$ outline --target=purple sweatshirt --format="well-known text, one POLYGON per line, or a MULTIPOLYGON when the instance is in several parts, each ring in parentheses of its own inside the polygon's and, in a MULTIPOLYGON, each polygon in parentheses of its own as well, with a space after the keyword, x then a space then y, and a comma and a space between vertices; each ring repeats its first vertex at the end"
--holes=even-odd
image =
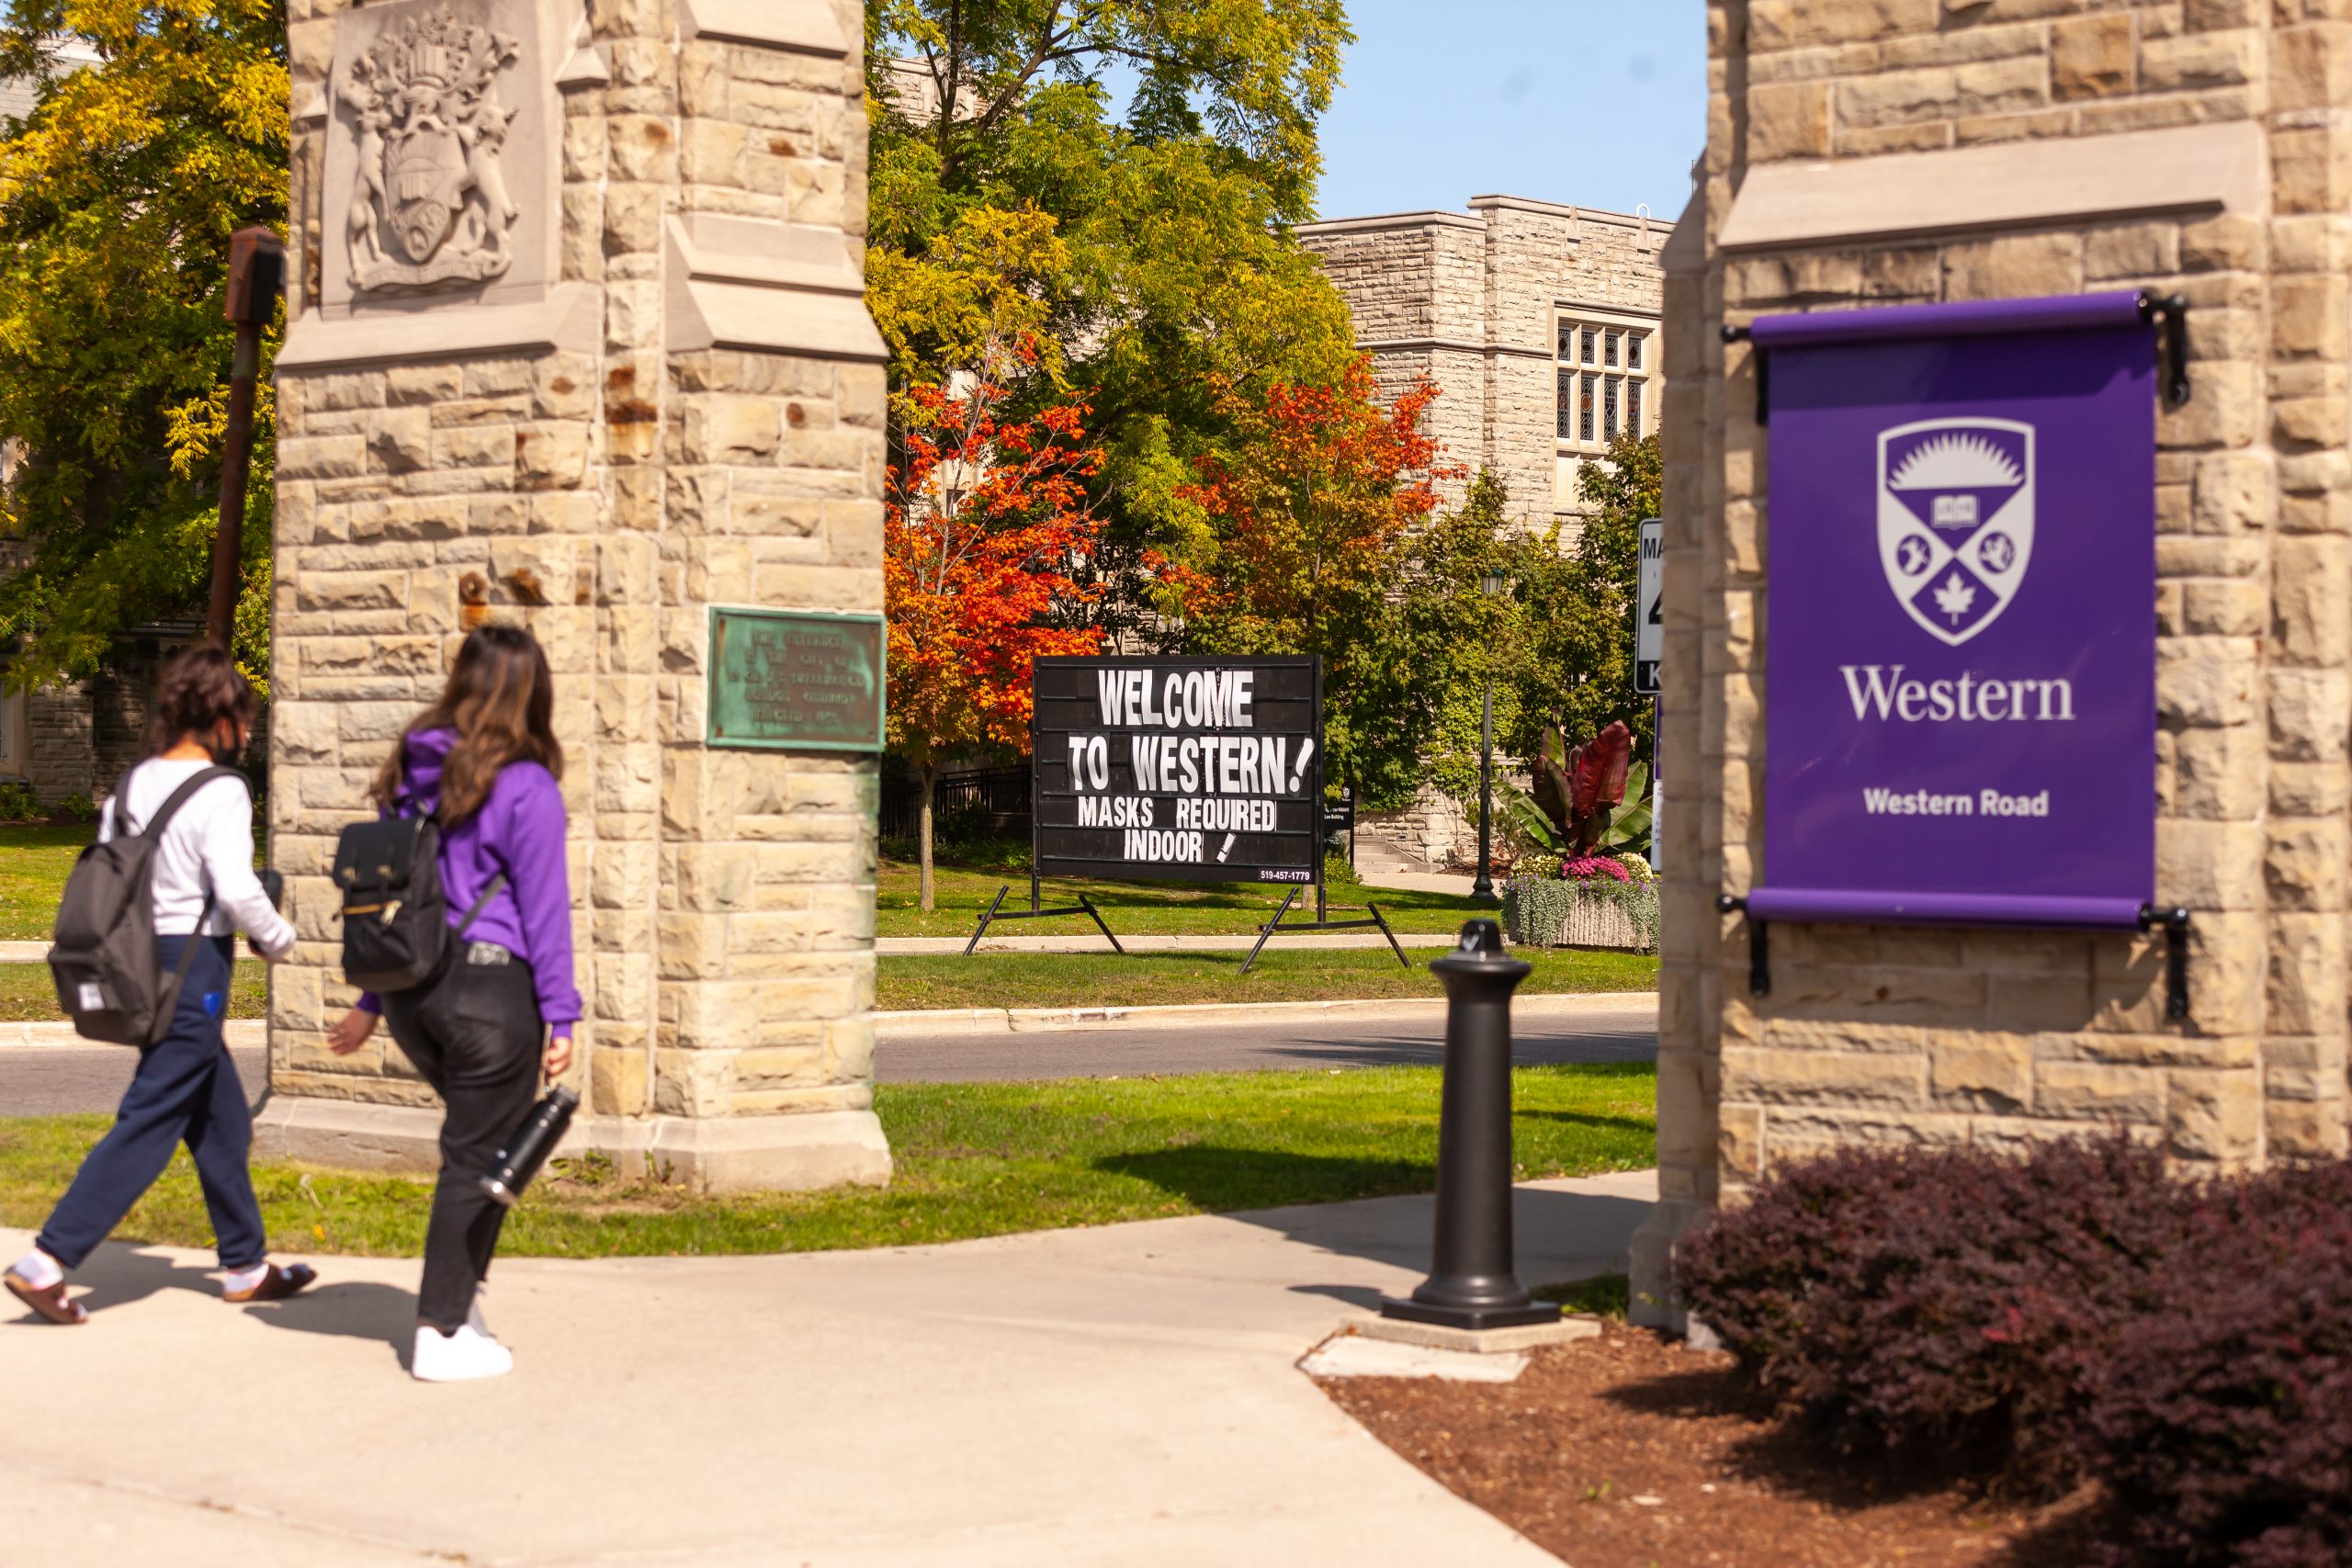
MULTIPOLYGON (((502 769, 481 809, 442 837, 438 860, 450 927, 458 926, 493 876, 503 871, 507 881, 483 907, 465 938, 503 946, 531 965, 542 1019, 557 1035, 570 1036, 583 1010, 575 983, 566 848, 567 818, 559 786, 551 774, 537 762, 516 761, 502 769)), ((403 806, 428 811, 436 804, 444 765, 457 736, 447 728, 410 734, 403 750, 403 806)), ((356 1003, 364 1011, 381 1012, 379 998, 368 993, 356 1003)))

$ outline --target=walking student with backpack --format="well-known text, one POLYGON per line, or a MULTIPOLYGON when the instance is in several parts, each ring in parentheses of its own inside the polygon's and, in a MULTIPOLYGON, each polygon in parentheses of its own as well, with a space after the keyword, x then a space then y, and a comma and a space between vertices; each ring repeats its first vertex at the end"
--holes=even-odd
POLYGON ((345 1055, 364 1046, 382 1016, 396 1043, 445 1102, 440 1172, 430 1210, 412 1371, 421 1381, 451 1382, 499 1376, 512 1370, 513 1355, 489 1333, 479 1299, 507 1208, 483 1180, 505 1142, 531 1111, 541 1071, 559 1077, 571 1066, 572 1029, 582 1010, 574 980, 560 750, 551 729, 552 676, 537 639, 521 628, 487 625, 466 637, 441 700, 412 722, 383 768, 375 791, 383 818, 345 829, 334 873, 343 887, 345 976, 368 990, 330 1032, 330 1049, 345 1055))
POLYGON ((5 1272, 6 1287, 41 1316, 59 1324, 83 1324, 89 1313, 68 1294, 65 1275, 81 1265, 165 1169, 176 1145, 188 1146, 215 1234, 226 1300, 238 1303, 291 1297, 316 1278, 308 1265, 279 1266, 267 1260, 264 1222, 247 1168, 252 1126, 246 1093, 222 1038, 237 931, 271 962, 286 957, 297 939, 254 870, 252 799, 246 777, 231 766, 246 744, 254 711, 253 692, 226 652, 211 644, 182 651, 163 671, 151 728, 151 755, 125 774, 101 818, 98 844, 85 852, 67 884, 51 958, 62 1004, 85 1036, 139 1047, 141 1056, 113 1127, 89 1154, 29 1251, 5 1272))

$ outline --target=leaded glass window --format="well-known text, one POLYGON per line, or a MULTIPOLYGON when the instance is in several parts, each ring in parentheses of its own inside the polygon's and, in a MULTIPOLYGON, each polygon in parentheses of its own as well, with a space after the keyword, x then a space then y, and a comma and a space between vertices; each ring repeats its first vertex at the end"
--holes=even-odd
POLYGON ((1648 394, 1647 382, 1655 372, 1654 323, 1601 313, 1590 318, 1564 310, 1556 319, 1555 434, 1564 454, 1599 456, 1620 435, 1642 436, 1650 434, 1648 418, 1654 400, 1648 394))

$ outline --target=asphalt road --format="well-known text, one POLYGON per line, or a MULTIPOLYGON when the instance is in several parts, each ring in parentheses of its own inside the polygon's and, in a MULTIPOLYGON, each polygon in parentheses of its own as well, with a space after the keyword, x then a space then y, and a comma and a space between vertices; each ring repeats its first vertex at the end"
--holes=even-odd
MULTIPOLYGON (((1281 1025, 1252 1031, 1233 1027, 1135 1028, 1049 1032, 946 1033, 922 1040, 887 1040, 876 1050, 876 1078, 882 1082, 939 1082, 1431 1064, 1441 1060, 1442 1023, 1434 1018, 1425 1022, 1395 1021, 1281 1025)), ((125 1047, 75 1045, 0 1046, 0 1117, 113 1111, 130 1075, 135 1054, 125 1047)), ((1538 1021, 1514 1037, 1514 1056, 1521 1065, 1656 1060, 1655 1005, 1636 1005, 1538 1021)), ((266 1083, 266 1051, 256 1046, 232 1051, 249 1094, 257 1100, 266 1083)))

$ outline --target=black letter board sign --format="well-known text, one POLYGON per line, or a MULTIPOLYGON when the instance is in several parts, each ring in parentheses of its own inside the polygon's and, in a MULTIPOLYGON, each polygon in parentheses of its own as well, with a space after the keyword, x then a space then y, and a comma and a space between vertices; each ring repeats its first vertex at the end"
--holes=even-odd
POLYGON ((1041 657, 1035 661, 1035 748, 1033 790, 1039 875, 1137 880, 1311 884, 1318 870, 1323 788, 1320 659, 1310 657, 1216 658, 1041 657))

